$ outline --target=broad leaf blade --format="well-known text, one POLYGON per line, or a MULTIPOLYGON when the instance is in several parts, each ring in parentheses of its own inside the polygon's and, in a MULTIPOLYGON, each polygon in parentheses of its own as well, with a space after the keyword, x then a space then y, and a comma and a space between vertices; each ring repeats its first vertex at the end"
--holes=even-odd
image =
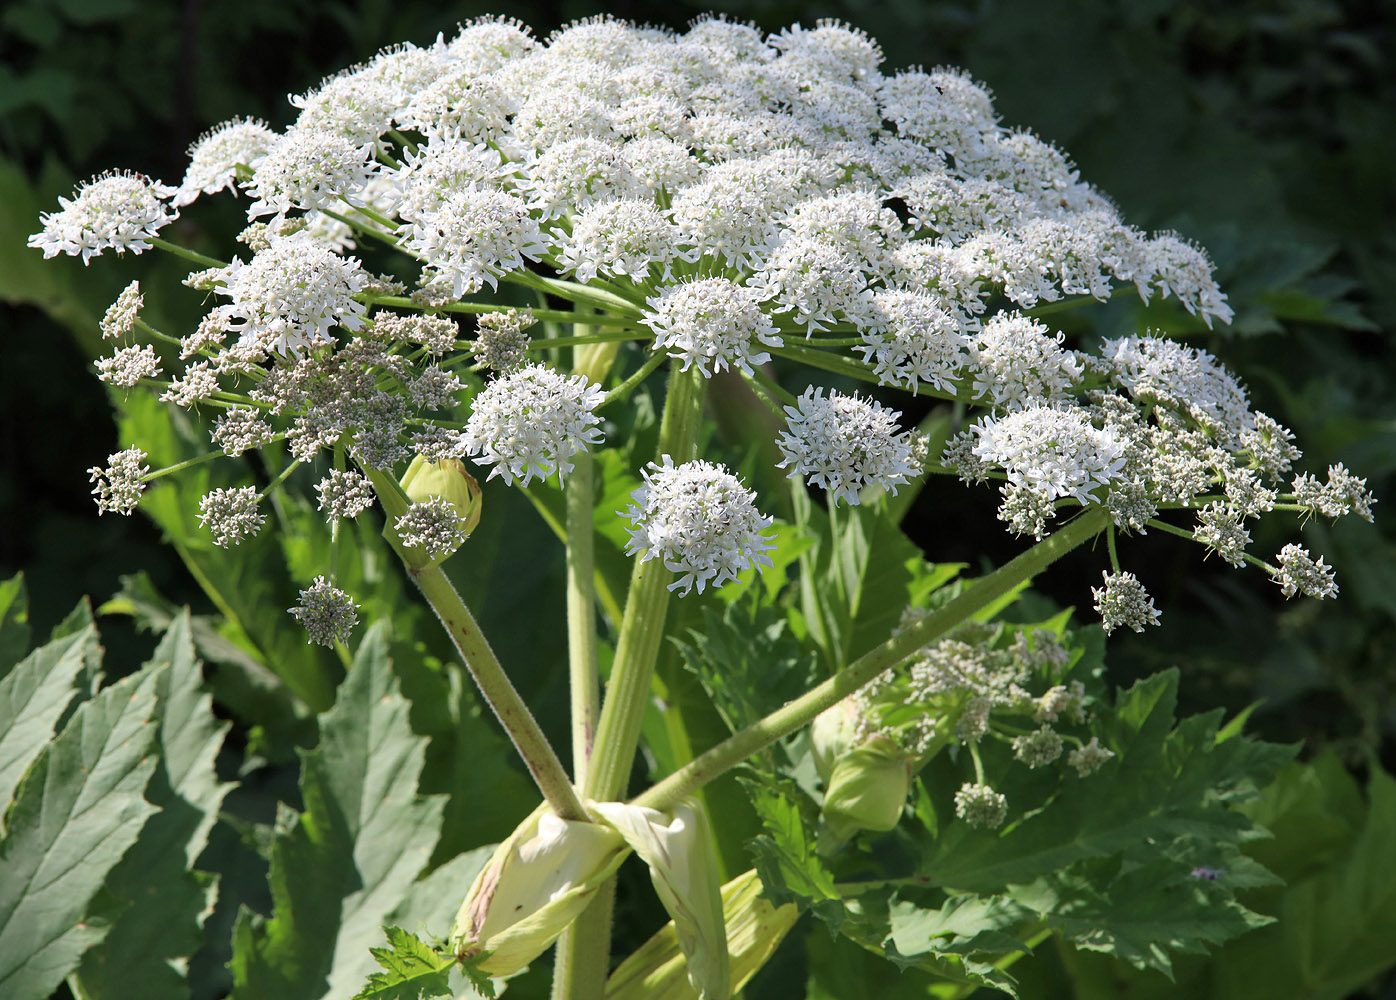
POLYGON ((301 787, 305 813, 283 810, 272 847, 270 879, 275 915, 267 921, 244 912, 236 927, 233 959, 234 997, 291 999, 350 996, 373 968, 369 947, 378 943, 385 918, 409 896, 436 840, 444 799, 420 797, 416 791, 427 741, 411 732, 408 722, 409 703, 401 696, 388 656, 387 626, 382 622, 368 631, 332 709, 323 716, 321 746, 303 756, 301 787))
POLYGON ((151 668, 160 669, 158 689, 162 760, 146 794, 162 811, 148 821, 139 839, 107 879, 107 891, 117 899, 134 903, 122 911, 105 940, 85 955, 78 975, 89 1000, 177 1000, 188 995, 188 987, 176 966, 202 945, 201 929, 215 883, 209 875, 191 870, 203 848, 229 785, 219 781, 213 764, 229 726, 216 719, 194 650, 189 612, 185 610, 174 620, 154 653, 151 668))
POLYGON ((112 686, 81 706, 54 742, 45 747, 21 783, 7 817, 8 832, 0 846, 0 994, 12 1000, 43 1000, 73 968, 84 952, 106 934, 107 926, 85 920, 89 905, 110 871, 134 842, 154 807, 141 795, 157 762, 154 753, 157 673, 145 671, 112 686))
POLYGON ((76 680, 88 663, 89 641, 96 638, 95 628, 89 623, 87 628, 51 642, 28 655, 0 681, 0 801, 7 804, 25 772, 51 738, 55 725, 80 692, 76 680))

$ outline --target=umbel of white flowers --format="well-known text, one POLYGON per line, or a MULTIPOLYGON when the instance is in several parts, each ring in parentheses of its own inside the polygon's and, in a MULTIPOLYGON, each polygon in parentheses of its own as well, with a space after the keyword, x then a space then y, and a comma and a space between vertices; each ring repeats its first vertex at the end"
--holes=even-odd
MULTIPOLYGON (((1176 234, 1141 232, 1053 146, 1000 120, 988 89, 956 68, 885 70, 877 41, 833 20, 764 35, 752 26, 706 16, 677 34, 601 16, 573 23, 540 42, 518 21, 485 16, 428 46, 397 45, 292 99, 297 118, 284 131, 241 117, 214 127, 193 145, 185 178, 171 187, 134 173, 104 173, 61 201, 28 242, 47 256, 172 249, 159 235, 179 214, 218 192, 248 195, 244 250, 225 264, 209 258, 185 282, 218 302, 174 352, 152 350, 138 285, 124 291, 101 324, 115 352, 97 366, 103 378, 128 392, 151 386, 173 404, 217 412, 211 439, 229 457, 281 441, 298 463, 339 452, 366 472, 468 456, 508 485, 569 473, 575 456, 604 443, 603 388, 585 373, 557 371, 525 333, 535 319, 498 298, 499 284, 562 277, 549 290, 603 311, 642 351, 705 378, 732 371, 771 391, 767 361, 811 359, 886 387, 952 399, 978 412, 936 463, 897 424, 899 413, 871 400, 816 388, 771 402, 787 421, 778 441, 784 468, 848 504, 943 470, 999 485, 999 515, 1013 531, 1043 537, 1064 508, 1104 504, 1120 531, 1180 530, 1234 565, 1259 564, 1290 594, 1334 595, 1332 570, 1296 545, 1266 563, 1250 553, 1249 520, 1276 509, 1371 518, 1366 482, 1335 465, 1324 482, 1292 468, 1300 456, 1289 431, 1251 406, 1243 385, 1210 353, 1149 332, 1108 341, 1092 354, 1074 349, 1029 311, 1072 296, 1102 300, 1124 290, 1175 301, 1209 327, 1233 316, 1205 252, 1176 234), (396 246, 418 287, 369 274, 351 252, 365 239, 396 246), (1175 509, 1192 521, 1185 529, 1159 520, 1175 509), (468 367, 495 378, 483 389, 468 367)), ((717 465, 651 465, 632 510, 631 552, 672 566, 684 589, 718 584, 762 560, 764 519, 742 485, 717 465), (734 518, 728 536, 704 531, 673 490, 682 481, 734 518)), ((90 471, 100 510, 129 514, 153 472, 135 446, 90 471)), ((234 544, 262 527, 255 493, 221 488, 203 499, 200 517, 219 544, 234 544)), ((1154 620, 1142 584, 1115 565, 1099 598, 1108 624, 1139 625, 1154 620)), ((339 466, 319 484, 322 505, 331 516, 354 516, 368 499, 358 472, 339 466)))

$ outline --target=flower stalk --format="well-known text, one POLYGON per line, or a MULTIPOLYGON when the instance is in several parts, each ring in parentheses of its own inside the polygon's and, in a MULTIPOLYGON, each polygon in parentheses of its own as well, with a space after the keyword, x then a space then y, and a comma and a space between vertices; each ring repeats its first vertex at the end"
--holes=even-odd
POLYGON ((456 591, 440 565, 422 565, 414 557, 414 550, 404 545, 392 525, 407 507, 406 497, 391 476, 374 469, 367 473, 385 513, 385 536, 401 558, 408 573, 442 623, 485 700, 519 752, 527 768, 554 813, 563 820, 584 821, 588 818, 564 767, 521 696, 504 671, 472 613, 456 591))
POLYGON ((914 656, 920 648, 1033 577, 1067 553, 1096 536, 1109 522, 1109 514, 1094 507, 984 578, 944 606, 877 647, 808 692, 702 754, 633 800, 633 804, 664 811, 765 747, 802 727, 815 717, 883 672, 914 656))

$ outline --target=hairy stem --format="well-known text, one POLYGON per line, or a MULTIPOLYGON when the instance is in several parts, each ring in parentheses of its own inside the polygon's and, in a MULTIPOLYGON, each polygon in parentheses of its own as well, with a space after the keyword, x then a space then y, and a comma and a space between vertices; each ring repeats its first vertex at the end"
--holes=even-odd
POLYGON ((509 736, 553 812, 561 818, 584 821, 588 818, 559 758, 499 662, 473 616, 439 565, 422 564, 413 549, 403 545, 393 526, 397 516, 406 510, 406 497, 391 476, 379 470, 367 470, 386 516, 385 534, 419 589, 442 623, 485 700, 509 736))
POLYGON ((790 734, 883 672, 914 656, 920 648, 1041 571, 1063 555, 1094 537, 1110 522, 1108 512, 1094 507, 990 574, 978 580, 962 594, 915 625, 883 643, 813 689, 716 746, 636 798, 633 804, 664 810, 780 738, 790 734))

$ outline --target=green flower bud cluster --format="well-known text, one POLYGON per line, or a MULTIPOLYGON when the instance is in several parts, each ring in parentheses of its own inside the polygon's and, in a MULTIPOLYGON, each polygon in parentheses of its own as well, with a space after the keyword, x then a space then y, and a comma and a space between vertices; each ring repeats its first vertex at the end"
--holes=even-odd
MULTIPOLYGON (((900 821, 914 778, 948 743, 967 745, 976 764, 976 782, 956 798, 956 814, 981 826, 997 827, 1007 815, 1008 801, 984 782, 977 747, 987 737, 1011 745, 1016 760, 1035 770, 1059 761, 1068 742, 1075 747, 1068 762, 1084 777, 1112 755, 1094 739, 1086 746, 1078 738, 1057 732, 1049 723, 1084 724, 1086 693, 1080 682, 1059 683, 1072 658, 1055 621, 1043 627, 970 621, 927 647, 907 667, 889 671, 817 717, 810 729, 814 761, 824 787, 821 848, 830 851, 863 831, 888 832, 900 821), (1026 731, 1024 721, 1038 727, 1026 731)), ((913 606, 903 616, 902 630, 921 619, 928 611, 913 606)))

